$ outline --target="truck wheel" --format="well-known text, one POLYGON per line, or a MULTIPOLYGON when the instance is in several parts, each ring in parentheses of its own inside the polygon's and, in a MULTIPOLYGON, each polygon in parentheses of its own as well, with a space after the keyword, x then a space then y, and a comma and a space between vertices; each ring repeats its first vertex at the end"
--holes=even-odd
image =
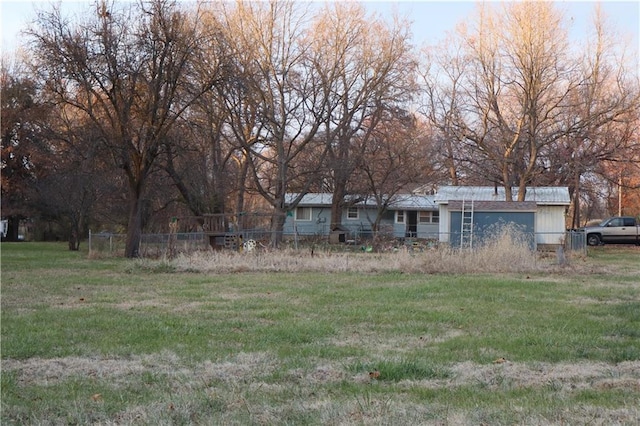
POLYGON ((587 244, 591 246, 596 246, 601 245, 601 240, 599 235, 597 234, 589 234, 587 237, 587 244))

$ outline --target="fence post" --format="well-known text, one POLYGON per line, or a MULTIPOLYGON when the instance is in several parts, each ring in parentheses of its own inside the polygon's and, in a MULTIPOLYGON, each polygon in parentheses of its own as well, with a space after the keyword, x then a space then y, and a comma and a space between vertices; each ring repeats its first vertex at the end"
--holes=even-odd
POLYGON ((89 229, 88 242, 89 255, 91 256, 92 252, 92 234, 91 229, 89 229))

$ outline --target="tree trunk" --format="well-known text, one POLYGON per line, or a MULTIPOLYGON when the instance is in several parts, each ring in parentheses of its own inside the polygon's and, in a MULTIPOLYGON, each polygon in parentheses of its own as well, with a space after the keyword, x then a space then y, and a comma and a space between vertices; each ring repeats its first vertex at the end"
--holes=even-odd
POLYGON ((503 185, 505 189, 505 201, 512 201, 513 199, 511 181, 511 177, 508 169, 508 165, 504 163, 502 173, 503 182, 503 185))
POLYGON ((247 179, 249 167, 249 162, 245 158, 241 165, 239 178, 237 183, 236 212, 238 214, 244 211, 245 192, 247 191, 247 179))
POLYGON ((78 251, 80 246, 78 235, 76 231, 75 230, 71 232, 68 243, 70 252, 71 251, 78 251))
POLYGON ((70 231, 68 243, 69 249, 71 251, 79 251, 80 241, 79 237, 80 233, 80 227, 78 223, 73 223, 71 227, 71 231, 70 231))
POLYGON ((523 176, 520 180, 518 192, 518 196, 517 201, 521 202, 526 200, 526 180, 523 176))
POLYGON ((451 183, 454 186, 459 186, 458 174, 454 158, 453 146, 451 142, 452 136, 447 131, 447 135, 445 143, 446 145, 447 157, 445 160, 451 183))
POLYGON ((142 230, 142 200, 140 192, 132 188, 131 195, 126 241, 125 253, 125 257, 130 258, 136 258, 140 257, 140 252, 139 254, 142 230))
POLYGON ((372 231, 374 235, 378 235, 380 230, 380 225, 382 220, 383 214, 388 210, 385 208, 383 209, 378 209, 377 211, 375 220, 371 223, 372 227, 372 231))
POLYGON ((573 192, 573 205, 572 228, 576 229, 580 227, 581 218, 580 205, 580 175, 576 170, 575 175, 575 186, 573 192))
POLYGON ((86 212, 82 211, 82 209, 71 214, 70 221, 71 222, 70 231, 68 242, 69 250, 72 251, 78 251, 80 246, 81 235, 83 235, 84 225, 86 222, 86 212))
POLYGON ((346 190, 346 182, 336 182, 334 187, 332 200, 331 211, 331 216, 330 231, 341 225, 342 221, 342 213, 344 205, 344 201, 346 190))
POLYGON ((273 211, 271 222, 271 246, 274 248, 279 248, 282 241, 284 225, 286 217, 286 212, 282 209, 278 208, 273 211))
MULTIPOLYGON (((334 181, 333 183, 334 187, 332 195, 331 217, 330 230, 334 229, 342 224, 342 213, 345 203, 345 199, 349 179, 355 167, 355 161, 353 157, 360 157, 363 155, 362 147, 355 151, 349 136, 342 135, 337 137, 337 146, 329 150, 329 164, 333 171, 334 181)), ((366 145, 363 140, 363 147, 366 145)))

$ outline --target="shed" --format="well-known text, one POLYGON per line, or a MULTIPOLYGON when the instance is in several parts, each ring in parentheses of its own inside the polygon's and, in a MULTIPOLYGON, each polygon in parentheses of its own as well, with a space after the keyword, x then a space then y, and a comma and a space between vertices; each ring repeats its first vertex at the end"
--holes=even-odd
MULTIPOLYGON (((481 240, 508 223, 514 225, 524 233, 531 236, 532 247, 541 248, 547 246, 554 247, 563 244, 565 233, 565 215, 570 202, 568 187, 527 187, 525 202, 506 201, 504 188, 471 186, 445 186, 440 188, 435 197, 435 203, 439 206, 440 216, 439 241, 455 246, 481 240)), ((518 188, 513 188, 514 198, 518 196, 518 188)))

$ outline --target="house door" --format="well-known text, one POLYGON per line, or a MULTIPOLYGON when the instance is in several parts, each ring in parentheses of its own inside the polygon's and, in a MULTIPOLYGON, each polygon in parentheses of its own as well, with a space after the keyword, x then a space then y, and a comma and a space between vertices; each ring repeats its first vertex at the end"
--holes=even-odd
POLYGON ((417 233, 418 211, 407 211, 407 224, 406 228, 405 237, 417 237, 417 233))

